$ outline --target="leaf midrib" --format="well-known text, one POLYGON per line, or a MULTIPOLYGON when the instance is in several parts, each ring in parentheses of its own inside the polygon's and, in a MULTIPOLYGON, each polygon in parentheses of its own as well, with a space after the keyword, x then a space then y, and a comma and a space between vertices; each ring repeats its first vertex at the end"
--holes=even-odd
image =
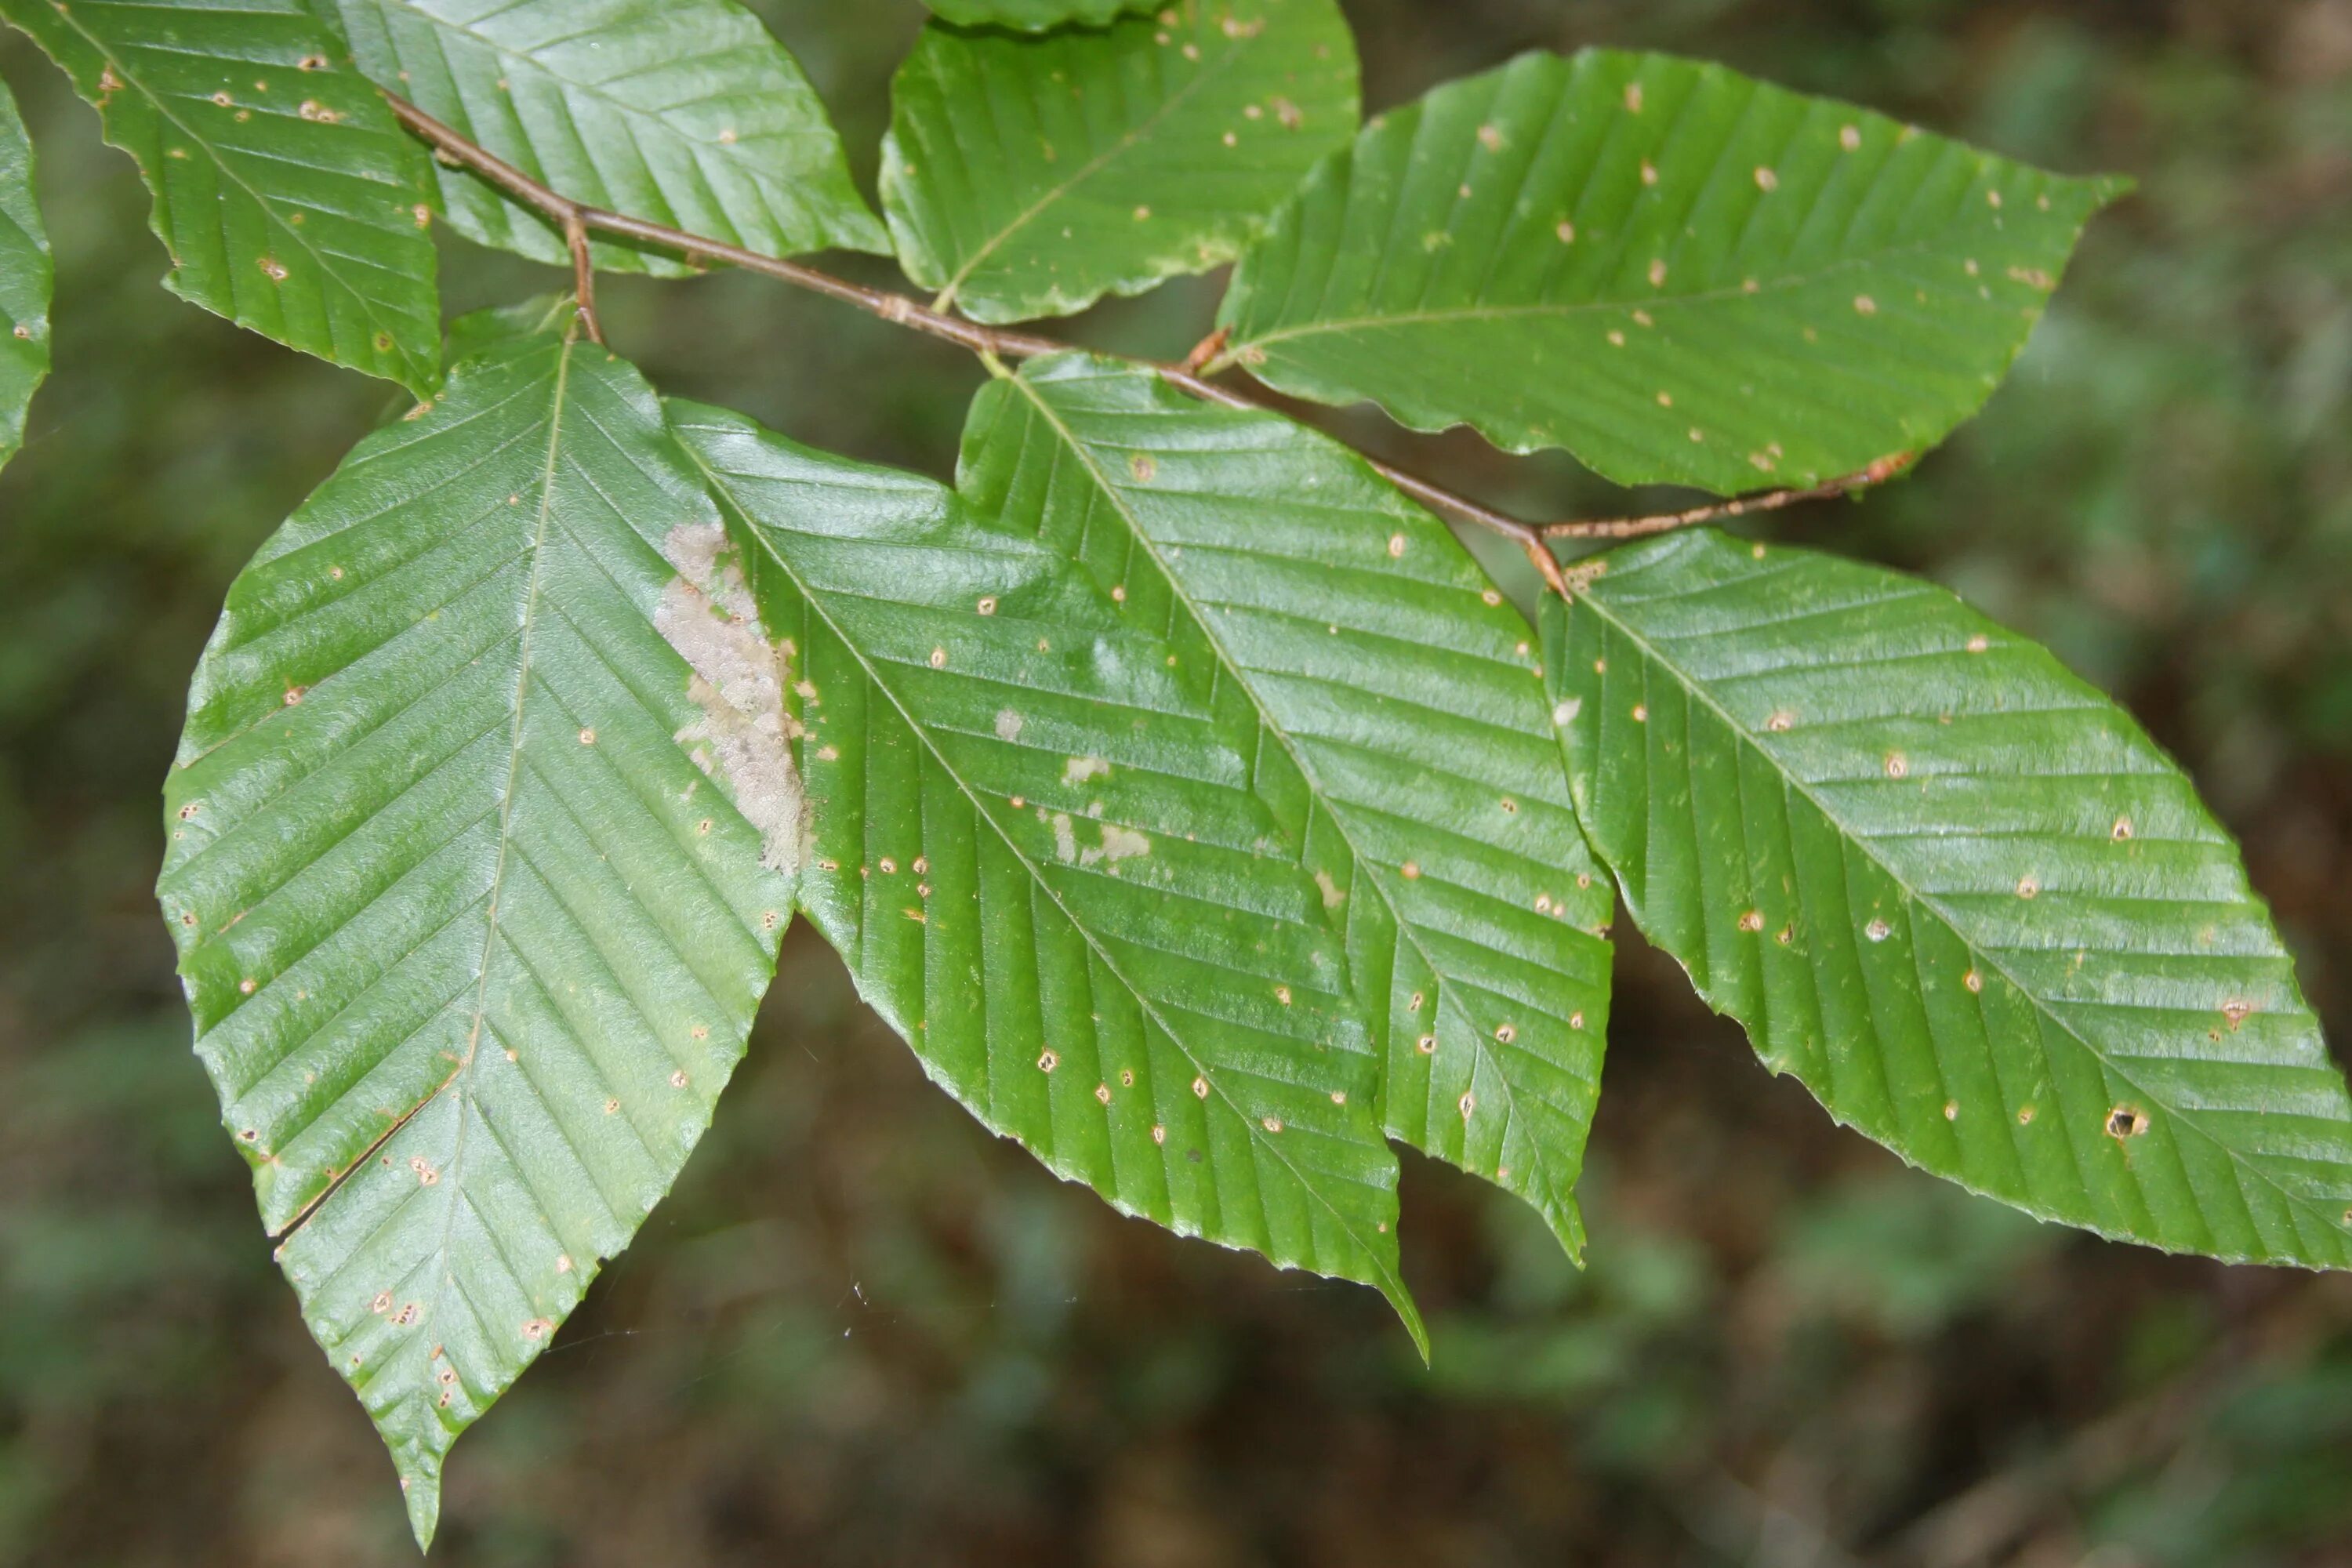
MULTIPOLYGON (((1022 375, 1008 378, 1025 395, 1072 453, 1147 553, 1235 682, 1248 697, 1265 731, 1270 732, 1318 795, 1355 863, 1371 868, 1370 879, 1397 927, 1441 984, 1439 1006, 1452 1005, 1478 1060, 1488 1065, 1504 1089, 1507 1115, 1525 1122, 1528 1120, 1518 1107, 1510 1075, 1490 1050, 1445 977, 1446 971, 1423 944, 1415 922, 1397 903, 1384 862, 1360 847, 1348 818, 1329 807, 1333 794, 1286 729, 1267 710, 1246 669, 1234 655, 1151 536, 1126 504, 1122 495, 1076 435, 1022 375)), ((1544 1188, 1552 1205, 1573 1212, 1573 1195, 1562 1199, 1549 1176, 1549 1162, 1541 1152, 1541 1139, 1530 1136, 1536 1162, 1547 1173, 1544 1188)), ((1394 1026, 1391 1019, 1382 1026, 1383 1105, 1386 1101, 1387 1049, 1394 1026)))
POLYGON ((764 554, 792 581, 802 598, 824 620, 829 633, 854 657, 868 681, 886 696, 893 710, 970 802, 975 816, 987 826, 1088 947, 1213 1089, 1252 1142, 1289 1171, 1300 1188, 1319 1204, 1376 1268, 1396 1300, 1404 1300, 1402 1284, 1349 1219, 1232 1099, 1216 1075, 1192 1052, 1182 1031, 1168 1019, 1151 996, 1128 976, 1115 956, 1101 946, 1088 924, 1072 910, 1037 865, 1003 829, 979 794, 939 748, 927 727, 904 706, 893 686, 857 642, 835 621, 817 591, 767 539, 766 532, 737 502, 724 475, 710 466, 691 442, 678 443, 706 477, 724 505, 742 519, 764 554))
POLYGON ((556 475, 562 441, 564 410, 576 337, 568 332, 561 344, 550 398, 549 432, 533 536, 531 574, 525 592, 509 748, 509 769, 500 805, 498 855, 488 891, 477 993, 465 1057, 450 1081, 458 1085, 459 1122, 447 1175, 451 1190, 436 1253, 446 1258, 462 1187, 467 1131, 476 1116, 471 1108, 472 1081, 486 1021, 488 981, 500 932, 500 900, 513 841, 513 810, 523 771, 523 742, 548 536, 551 527, 556 475))
MULTIPOLYGON (((561 447, 562 419, 575 342, 568 335, 561 346, 551 399, 547 453, 541 470, 540 504, 534 524, 531 578, 526 587, 510 735, 508 781, 499 803, 499 851, 485 904, 485 931, 466 1054, 446 1077, 423 1095, 283 1227, 289 1235, 310 1223, 372 1155, 455 1084, 461 1100, 467 1098, 486 1016, 488 977, 499 930, 499 898, 512 836, 512 809, 522 764, 521 742, 546 539, 551 518, 555 470, 561 447)), ((450 1187, 442 1234, 429 1257, 446 1257, 460 1188, 467 1132, 472 1119, 461 1104, 457 1138, 446 1176, 450 1187)), ((437 1313, 440 1289, 451 1272, 444 1268, 433 1306, 437 1313)))
POLYGON ((1386 315, 1337 318, 1277 328, 1227 347, 1213 363, 1219 366, 1234 363, 1242 352, 1308 337, 1391 328, 1536 318, 1562 319, 1603 311, 1661 310, 1750 299, 1811 287, 1842 273, 1926 255, 1937 248, 1944 236, 1912 244, 1836 259, 1812 270, 1786 273, 1759 282, 1758 289, 1750 290, 1742 283, 1694 292, 1567 301, 1540 301, 1519 305, 1475 304, 1451 308, 1420 309, 1386 315))
MULTIPOLYGON (((2315 1206, 2312 1200, 2295 1194, 2239 1150, 2203 1127, 2196 1115, 2147 1089, 2142 1081, 2055 1012, 2049 1002, 2023 982, 1995 950, 1979 946, 1935 895, 1918 890, 1876 853, 1874 842, 1856 832, 1804 782, 1785 767, 1758 738, 1705 689, 1692 681, 1645 637, 1588 594, 1577 601, 1633 643, 1651 664, 1664 672, 1691 699, 1711 712, 1728 732, 1760 756, 1773 774, 1822 816, 1841 836, 1908 897, 1928 910, 1964 948, 1994 971, 2045 1020, 2137 1094, 2146 1097, 2280 1196, 2282 1200, 2315 1220, 2321 1234, 2341 1235, 2339 1223, 2315 1206)), ((2200 1202, 2200 1220, 2210 1230, 2200 1202)))

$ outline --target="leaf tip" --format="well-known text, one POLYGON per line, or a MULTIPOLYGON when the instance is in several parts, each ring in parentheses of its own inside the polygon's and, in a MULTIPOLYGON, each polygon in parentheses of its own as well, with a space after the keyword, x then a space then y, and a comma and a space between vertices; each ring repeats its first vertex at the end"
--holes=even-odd
POLYGON ((1416 1303, 1400 1280, 1391 1276, 1380 1288, 1412 1342, 1425 1369, 1432 1365, 1432 1348, 1427 1328, 1416 1303))
POLYGON ((1578 1205, 1570 1199, 1552 1207, 1547 1207, 1542 1217, 1571 1264, 1580 1270, 1586 1267, 1585 1252, 1587 1238, 1578 1205))
POLYGON ((400 1485, 410 1526, 421 1555, 428 1552, 437 1528, 440 1500, 438 1469, 395 1458, 400 1485))

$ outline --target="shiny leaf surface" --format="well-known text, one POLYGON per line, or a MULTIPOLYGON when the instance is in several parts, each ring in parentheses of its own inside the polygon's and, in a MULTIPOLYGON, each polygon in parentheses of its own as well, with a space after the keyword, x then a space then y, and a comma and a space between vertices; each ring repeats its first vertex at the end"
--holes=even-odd
POLYGON ((5 464, 23 444, 27 405, 49 370, 50 335, 48 315, 53 278, 49 246, 35 198, 33 148, 5 83, 0 83, 0 464, 5 464))
POLYGON ((1508 451, 1561 447, 1617 482, 1684 484, 1724 493, 1827 480, 1932 445, 1984 404, 2041 316, 2084 222, 2122 184, 2055 177, 1834 101, 1803 97, 1715 67, 1666 57, 1594 51, 1570 58, 1532 53, 1495 72, 1450 84, 1370 125, 1349 152, 1320 165, 1238 269, 1219 319, 1232 332, 1227 356, 1279 391, 1327 402, 1373 401, 1416 430, 1468 424, 1508 451))
POLYGON ((427 232, 428 160, 302 0, 247 0, 233 8, 189 0, 0 0, 0 14, 32 36, 99 110, 108 141, 131 154, 155 198, 152 225, 173 260, 166 285, 185 299, 301 351, 429 393, 438 379, 440 339, 435 254, 427 232))
MULTIPOLYGON (((888 238, 851 183, 840 141, 800 66, 736 0, 333 0, 362 68, 378 82, 566 196, 777 257, 830 247, 887 252, 888 238)), ((560 231, 466 171, 438 167, 440 208, 461 235, 542 260, 562 263, 569 254, 560 231)), ((690 269, 673 256, 599 240, 593 252, 602 268, 678 276, 690 269)))
POLYGON ((1609 998, 1611 889, 1573 820, 1528 628, 1439 521, 1405 500, 1348 449, 1281 416, 1196 403, 1146 372, 1073 354, 1036 363, 982 392, 966 440, 964 488, 976 502, 1076 560, 1129 620, 1168 640, 1201 700, 1215 707, 1288 826, 1286 842, 1316 883, 1329 919, 1344 930, 1357 995, 1386 1062, 1381 1110, 1391 1135, 1518 1193, 1538 1209, 1570 1253, 1581 1255, 1582 1231, 1573 1195, 1598 1089, 1609 998))
POLYGON ((187 731, 166 792, 170 845, 160 889, 207 1067, 311 1331, 365 1404, 394 1454, 419 1540, 430 1538, 448 1447, 546 1346, 604 1260, 621 1249, 679 1172, 739 1057, 790 908, 801 808, 782 732, 782 675, 724 545, 718 515, 667 437, 650 389, 605 351, 542 332, 505 338, 462 363, 434 405, 367 438, 241 574, 194 679, 187 731))
POLYGON ((1258 788, 1254 759, 1181 654, 1024 523, 934 483, 807 451, 720 410, 673 404, 672 419, 743 541, 761 607, 802 673, 793 693, 814 826, 802 904, 847 961, 863 994, 910 1043, 929 1073, 988 1126, 1127 1212, 1294 1267, 1376 1285, 1421 1339, 1419 1319, 1397 1276, 1395 1166, 1373 1110, 1381 1064, 1349 989, 1345 939, 1291 846, 1289 804, 1258 788))
POLYGON ((1358 125, 1358 67, 1352 41, 1334 0, 1183 0, 1164 13, 1039 37, 930 24, 893 82, 893 119, 881 169, 883 204, 907 274, 973 318, 992 323, 1078 311, 1108 293, 1139 294, 1171 276, 1206 270, 1235 258, 1320 154, 1344 143, 1358 125))
POLYGON ((2038 648, 1927 584, 1875 567, 1699 531, 1621 550, 1549 630, 1549 657, 1578 808, 1645 934, 1683 963, 1710 1004, 1743 1023, 1769 1066, 1798 1076, 1836 1116, 1927 1169, 2042 1216, 2178 1251, 2323 1267, 2352 1265, 2352 1102, 2236 850, 2182 773, 2125 713, 2038 648))

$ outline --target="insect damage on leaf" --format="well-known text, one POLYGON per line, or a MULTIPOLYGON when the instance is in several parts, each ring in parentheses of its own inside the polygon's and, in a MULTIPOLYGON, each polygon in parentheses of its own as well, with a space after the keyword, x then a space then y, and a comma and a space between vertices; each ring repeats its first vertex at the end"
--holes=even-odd
POLYGON ((675 733, 704 773, 725 785, 740 813, 763 836, 762 866, 790 875, 802 862, 807 827, 804 796, 789 750, 797 727, 784 709, 785 654, 765 634, 748 585, 730 552, 724 527, 715 521, 677 524, 665 538, 664 554, 679 574, 666 586, 655 613, 656 627, 692 668, 688 695, 702 716, 675 733))

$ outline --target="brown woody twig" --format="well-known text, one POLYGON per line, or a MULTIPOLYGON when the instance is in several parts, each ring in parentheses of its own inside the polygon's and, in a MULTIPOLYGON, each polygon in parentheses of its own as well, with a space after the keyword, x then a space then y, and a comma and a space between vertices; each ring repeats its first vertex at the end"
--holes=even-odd
POLYGON ((593 285, 593 268, 587 230, 577 208, 564 216, 563 223, 566 241, 572 261, 580 326, 590 341, 602 345, 604 342, 596 310, 593 285))
MULTIPOLYGON (((551 219, 564 235, 572 258, 583 330, 593 342, 604 342, 595 310, 589 234, 601 233, 672 249, 693 262, 720 262, 795 285, 983 355, 1022 360, 1070 351, 1071 345, 1042 336, 990 326, 929 308, 911 297, 860 285, 810 267, 577 201, 551 188, 402 98, 386 93, 393 113, 445 162, 470 170, 551 219)), ((1852 492, 1893 477, 1911 462, 1909 455, 1883 460, 1862 472, 1805 490, 1784 490, 1654 517, 1533 524, 1496 510, 1364 454, 1372 469, 1417 502, 1518 543, 1550 590, 1566 596, 1570 586, 1547 541, 1553 538, 1623 539, 1852 492)), ((1209 381, 1199 372, 1220 343, 1214 335, 1181 365, 1140 361, 1178 388, 1202 400, 1235 409, 1265 410, 1266 404, 1209 381)))
POLYGON ((1916 461, 1916 453, 1901 453, 1879 459, 1864 469, 1807 488, 1781 489, 1733 499, 1680 511, 1620 519, 1563 521, 1542 525, 1540 531, 1545 537, 1597 540, 1631 539, 1758 512, 1776 510, 1811 500, 1832 499, 1879 485, 1901 474, 1916 461))

